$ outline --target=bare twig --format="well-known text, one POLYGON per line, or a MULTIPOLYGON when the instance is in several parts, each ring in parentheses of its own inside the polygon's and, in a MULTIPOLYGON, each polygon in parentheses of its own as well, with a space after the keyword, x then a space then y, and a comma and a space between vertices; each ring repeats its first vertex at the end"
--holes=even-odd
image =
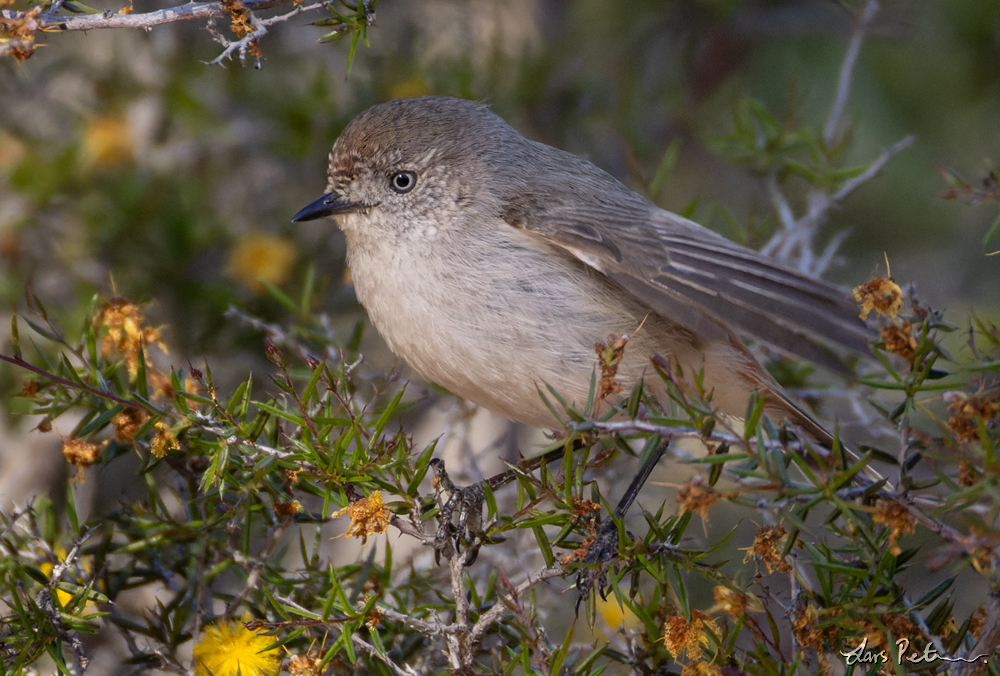
POLYGON ((560 565, 541 569, 529 575, 512 590, 512 594, 503 603, 499 602, 481 616, 472 629, 469 638, 472 645, 477 644, 483 637, 491 625, 500 620, 503 614, 508 611, 508 603, 514 604, 514 596, 519 596, 540 582, 566 574, 560 565))
MULTIPOLYGON (((230 12, 219 2, 192 3, 186 4, 146 13, 118 14, 107 11, 101 14, 77 16, 58 16, 51 10, 43 15, 39 29, 46 31, 85 31, 108 28, 126 28, 149 29, 156 26, 186 20, 204 20, 229 16, 230 12)), ((242 0, 243 7, 250 12, 258 11, 289 4, 290 0, 242 0)))
POLYGON ((964 661, 954 664, 950 672, 950 676, 978 676, 986 671, 987 665, 987 658, 992 657, 1000 644, 1000 594, 995 592, 990 595, 988 614, 975 645, 958 658, 964 661))
POLYGON ((842 64, 839 76, 836 97, 823 132, 823 141, 828 149, 835 144, 837 131, 850 94, 853 73, 867 30, 879 9, 878 0, 869 0, 857 19, 855 28, 842 64))

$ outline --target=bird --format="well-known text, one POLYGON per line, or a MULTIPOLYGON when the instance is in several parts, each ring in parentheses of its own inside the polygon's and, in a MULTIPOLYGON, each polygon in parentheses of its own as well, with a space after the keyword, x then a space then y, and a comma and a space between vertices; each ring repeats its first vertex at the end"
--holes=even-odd
POLYGON ((392 100, 366 109, 348 124, 331 149, 325 193, 295 214, 294 223, 331 216, 344 234, 356 296, 387 345, 425 379, 506 418, 536 428, 559 429, 564 423, 543 398, 546 391, 556 391, 568 407, 584 408, 600 370, 598 350, 622 335, 628 340, 613 378, 627 392, 640 382, 661 407, 669 403, 668 387, 649 361, 655 355, 675 365, 689 382, 699 373, 704 391, 719 414, 740 420, 754 395, 765 397, 765 411, 775 422, 792 424, 826 447, 834 442, 830 433, 784 391, 743 342, 747 336, 841 374, 850 374, 843 357, 868 352, 868 332, 848 292, 734 242, 690 220, 660 208, 587 160, 525 137, 481 102, 441 96, 392 100))

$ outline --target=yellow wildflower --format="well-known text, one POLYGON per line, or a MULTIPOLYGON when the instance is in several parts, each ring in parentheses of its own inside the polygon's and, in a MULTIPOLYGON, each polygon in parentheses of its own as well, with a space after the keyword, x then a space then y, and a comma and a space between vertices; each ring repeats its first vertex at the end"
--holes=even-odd
POLYGON ((261 292, 264 288, 261 281, 278 287, 285 282, 292 268, 296 255, 294 244, 287 238, 272 236, 257 232, 253 232, 241 237, 230 255, 226 272, 237 281, 248 287, 255 293, 261 292))
POLYGON ((132 159, 134 155, 134 147, 131 131, 127 123, 122 118, 114 116, 107 116, 91 121, 84 131, 83 144, 83 151, 89 162, 97 166, 106 167, 116 167, 132 159))
POLYGON ((277 673, 280 666, 279 652, 275 649, 264 651, 275 639, 257 631, 250 631, 243 625, 251 619, 248 612, 240 621, 220 622, 206 629, 202 634, 194 648, 195 670, 196 676, 263 676, 277 673))
POLYGON ((162 458, 170 451, 179 449, 179 443, 167 424, 158 421, 155 426, 155 432, 154 436, 150 442, 150 449, 153 455, 158 458, 162 458))
POLYGON ((371 496, 355 501, 346 507, 331 514, 331 518, 336 518, 347 512, 352 522, 344 535, 362 538, 362 544, 366 543, 369 534, 384 532, 390 523, 391 515, 389 509, 384 504, 380 492, 376 491, 371 496))
POLYGON ((163 343, 159 329, 144 326, 144 316, 140 306, 123 298, 113 298, 104 303, 98 310, 91 323, 96 329, 105 328, 106 332, 103 338, 102 355, 108 356, 115 352, 122 356, 130 375, 134 378, 138 372, 138 354, 140 348, 155 344, 166 353, 166 347, 163 343))

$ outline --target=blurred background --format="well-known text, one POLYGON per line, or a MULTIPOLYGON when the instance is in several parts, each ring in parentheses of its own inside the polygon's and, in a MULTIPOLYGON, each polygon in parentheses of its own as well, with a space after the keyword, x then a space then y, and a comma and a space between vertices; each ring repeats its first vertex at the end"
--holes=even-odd
MULTIPOLYGON (((320 44, 326 29, 309 25, 323 14, 305 14, 273 27, 260 44, 262 68, 207 64, 222 51, 200 22, 175 23, 145 31, 119 29, 35 36, 40 46, 29 60, 0 59, 0 309, 25 308, 26 293, 34 294, 73 340, 92 308, 94 294, 121 295, 147 305, 147 318, 163 328, 169 362, 179 367, 210 365, 222 389, 255 371, 269 375, 261 332, 226 313, 230 306, 279 325, 293 314, 266 291, 261 279, 298 300, 308 275, 316 282, 308 310, 327 312, 334 338, 347 343, 363 317, 344 266, 344 239, 329 220, 292 225, 290 216, 324 191, 326 155, 345 124, 364 108, 387 99, 434 93, 482 100, 527 136, 584 156, 667 209, 681 211, 732 238, 759 248, 777 226, 758 154, 748 158, 733 142, 736 114, 750 97, 764 105, 783 129, 822 128, 834 99, 837 77, 860 4, 822 0, 636 0, 627 4, 595 0, 381 0, 375 7, 377 20, 347 69, 350 39, 320 44), (665 181, 653 180, 666 155, 678 155, 665 181)), ((830 215, 817 244, 849 230, 840 259, 827 276, 848 287, 861 283, 889 262, 899 283, 916 282, 919 296, 963 325, 972 310, 994 319, 1000 306, 1000 256, 987 257, 983 237, 997 216, 998 204, 940 199, 948 186, 938 171, 947 166, 976 187, 1000 162, 1000 0, 886 0, 871 26, 856 66, 844 122, 850 133, 837 164, 846 168, 866 165, 908 134, 916 141, 830 215)), ((0 440, 8 450, 0 467, 0 496, 26 497, 64 470, 57 435, 28 434, 34 422, 17 417, 21 374, 0 364, 0 440), (27 465, 20 460, 28 447, 53 455, 53 462, 27 465)), ((369 367, 387 372, 400 364, 368 330, 365 354, 369 367)), ((808 183, 792 176, 782 186, 797 214, 803 213, 808 183)), ((135 13, 170 5, 138 1, 135 13)), ((113 1, 95 7, 121 10, 113 1)))
MULTIPOLYGON (((146 305, 150 324, 164 326, 165 361, 179 367, 209 365, 223 391, 254 372, 264 384, 274 368, 264 357, 263 332, 227 312, 232 307, 278 326, 295 321, 294 315, 260 280, 299 300, 307 278, 315 281, 303 309, 326 314, 333 339, 347 344, 363 319, 344 266, 344 241, 330 220, 292 225, 291 215, 324 192, 327 153, 342 129, 355 115, 376 102, 427 93, 483 100, 527 136, 585 157, 667 209, 682 212, 729 237, 759 248, 778 227, 759 156, 748 157, 733 144, 735 117, 751 96, 787 130, 820 129, 827 119, 859 2, 823 0, 524 0, 379 0, 367 47, 360 44, 348 76, 349 40, 319 44, 327 29, 308 25, 322 14, 303 15, 273 27, 260 44, 262 68, 207 64, 222 51, 199 21, 157 27, 148 32, 117 30, 37 35, 40 46, 30 59, 0 58, 0 327, 31 293, 74 341, 92 309, 94 294, 121 295, 146 305), (663 182, 654 179, 673 151, 678 158, 663 182)), ((844 120, 850 134, 837 163, 845 168, 867 165, 908 134, 916 141, 830 215, 817 243, 849 231, 830 279, 854 287, 889 264, 899 284, 915 283, 921 298, 964 327, 972 311, 995 322, 1000 316, 1000 257, 984 255, 1000 248, 1000 237, 983 244, 1000 204, 940 197, 950 186, 939 173, 944 167, 976 186, 1000 165, 1000 0, 885 0, 859 54, 844 120)), ((30 431, 37 421, 18 416, 22 373, 0 364, 0 500, 20 502, 67 479, 59 435, 30 431)), ((387 373, 401 365, 368 330, 364 352, 370 372, 387 373)), ((797 215, 804 211, 808 182, 791 176, 782 185, 797 215)), ((440 435, 446 416, 423 423, 424 438, 440 435)), ((516 440, 498 422, 485 439, 516 440)), ((87 490, 116 481, 110 465, 87 490)), ((136 0, 136 13, 171 5, 136 0)), ((2 328, 0 352, 10 352, 7 328, 2 328)), ((102 2, 93 6, 118 12, 122 3, 102 2)), ((124 481, 105 496, 118 500, 124 481)), ((68 434, 72 424, 57 423, 56 432, 68 434)), ((429 390, 415 383, 414 398, 429 390)))
MULTIPOLYGON (((222 50, 198 21, 140 31, 120 29, 36 36, 41 45, 29 60, 0 60, 0 308, 25 307, 26 292, 38 298, 71 339, 82 329, 95 293, 122 295, 146 305, 151 324, 163 326, 170 362, 179 367, 209 363, 222 389, 256 370, 269 374, 260 331, 226 314, 230 306, 280 325, 292 314, 265 289, 261 279, 298 300, 307 275, 314 275, 316 292, 306 306, 329 315, 334 337, 346 343, 363 315, 352 294, 341 235, 330 220, 293 225, 289 217, 324 191, 326 154, 346 123, 364 108, 386 99, 434 93, 484 100, 525 135, 586 157, 666 209, 680 211, 736 240, 760 247, 777 226, 760 161, 734 145, 735 117, 749 97, 763 104, 790 137, 803 128, 822 129, 834 98, 837 77, 860 4, 818 0, 640 0, 629 2, 542 0, 383 0, 375 6, 377 19, 347 72, 350 39, 325 44, 309 13, 273 27, 261 43, 262 68, 208 65, 222 50), (666 154, 678 151, 675 167, 651 189, 666 154)), ((995 318, 1000 307, 1000 256, 988 257, 982 239, 997 216, 998 204, 940 199, 948 185, 938 172, 948 167, 976 186, 1000 163, 1000 0, 884 1, 863 45, 844 119, 850 134, 837 164, 846 168, 866 165, 907 134, 916 141, 830 215, 818 243, 850 231, 829 277, 846 286, 858 285, 890 261, 893 275, 902 285, 914 281, 922 298, 963 325, 971 310, 995 318)), ((2 431, 12 451, 29 442, 59 452, 56 435, 22 437, 31 425, 7 414, 2 431)), ((369 367, 389 371, 400 364, 369 330, 365 353, 369 367)), ((16 408, 21 375, 2 365, 0 379, 4 411, 16 408)), ((792 176, 782 184, 794 210, 802 214, 808 183, 792 176)), ((16 460, 0 473, 0 486, 24 486, 16 460)), ((170 5, 139 2, 135 13, 170 5)))

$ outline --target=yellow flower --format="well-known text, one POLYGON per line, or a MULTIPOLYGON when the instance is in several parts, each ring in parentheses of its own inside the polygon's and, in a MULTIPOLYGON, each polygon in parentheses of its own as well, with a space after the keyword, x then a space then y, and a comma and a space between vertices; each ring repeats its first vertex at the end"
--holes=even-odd
POLYGON ((263 676, 277 673, 280 666, 278 649, 263 650, 275 640, 259 632, 246 629, 244 624, 251 619, 248 612, 241 621, 220 622, 208 628, 203 632, 194 649, 196 676, 263 676))
POLYGON ((132 159, 134 154, 134 146, 130 129, 128 125, 123 119, 113 116, 107 116, 91 121, 84 131, 83 150, 89 161, 95 165, 105 167, 116 167, 132 159))
POLYGON ((154 436, 150 442, 150 449, 153 455, 158 458, 162 458, 170 451, 179 449, 179 443, 169 427, 169 426, 162 422, 157 422, 155 426, 155 432, 154 436))
POLYGON ((117 297, 104 302, 90 322, 97 331, 103 327, 106 331, 102 343, 102 355, 109 356, 115 352, 123 357, 130 376, 135 377, 138 372, 138 355, 140 347, 145 348, 154 344, 166 353, 166 347, 163 343, 159 329, 145 326, 143 312, 140 306, 123 298, 117 297))
POLYGON ((376 491, 371 496, 355 501, 346 507, 331 514, 332 519, 346 513, 350 515, 351 523, 345 535, 352 537, 361 537, 363 545, 370 534, 384 532, 390 523, 391 515, 389 509, 385 507, 380 492, 376 491))
POLYGON ((249 287, 255 294, 263 290, 262 281, 279 287, 287 278, 292 268, 296 253, 293 243, 287 238, 272 236, 257 232, 253 232, 241 237, 230 255, 226 272, 237 281, 249 287))

